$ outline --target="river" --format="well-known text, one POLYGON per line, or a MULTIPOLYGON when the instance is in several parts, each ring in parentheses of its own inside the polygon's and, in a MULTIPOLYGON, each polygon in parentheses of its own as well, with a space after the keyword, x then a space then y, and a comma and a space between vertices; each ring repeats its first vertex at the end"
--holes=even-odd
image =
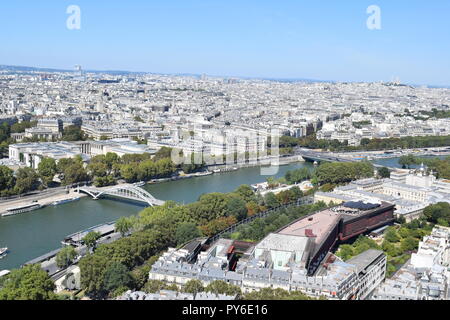
MULTIPOLYGON (((64 237, 75 232, 100 224, 116 220, 122 216, 128 216, 136 214, 145 207, 125 202, 104 199, 96 201, 86 197, 78 201, 54 207, 49 207, 15 216, 0 218, 0 247, 8 247, 10 252, 6 257, 0 260, 0 270, 16 268, 28 261, 60 247, 64 237)), ((265 181, 268 176, 262 176, 259 167, 252 167, 230 172, 145 186, 144 188, 157 198, 163 200, 172 200, 182 203, 188 203, 195 202, 201 194, 215 192, 229 192, 244 184, 252 184, 265 181)), ((278 173, 274 177, 278 178, 284 176, 287 171, 304 167, 312 168, 312 163, 295 163, 279 167, 278 173)))
MULTIPOLYGON (((402 168, 402 167, 398 162, 400 158, 387 158, 383 159, 378 159, 371 161, 376 164, 381 165, 392 168, 402 168)), ((448 157, 449 156, 422 156, 419 158, 437 158, 444 159, 448 157)), ((420 165, 411 165, 411 168, 415 169, 420 167, 420 165)))

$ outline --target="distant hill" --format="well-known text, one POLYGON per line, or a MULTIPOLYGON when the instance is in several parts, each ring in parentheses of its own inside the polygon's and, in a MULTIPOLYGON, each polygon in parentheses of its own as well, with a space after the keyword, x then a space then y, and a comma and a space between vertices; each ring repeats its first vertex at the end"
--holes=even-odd
MULTIPOLYGON (((3 70, 15 72, 19 71, 20 72, 41 72, 45 73, 46 72, 50 73, 55 72, 74 72, 74 69, 66 69, 44 68, 34 67, 22 66, 21 66, 0 65, 0 70, 3 70)), ((82 70, 89 73, 96 73, 116 75, 137 74, 142 74, 145 72, 136 72, 116 70, 109 70, 105 71, 97 70, 82 70)))
MULTIPOLYGON (((262 80, 278 82, 284 82, 291 83, 296 82, 319 83, 357 83, 359 82, 346 81, 324 80, 297 78, 277 78, 259 77, 227 76, 207 75, 208 77, 219 78, 229 78, 249 80, 262 80)), ((118 70, 83 70, 86 72, 91 73, 115 75, 125 75, 130 74, 134 75, 143 74, 148 74, 168 76, 176 76, 201 77, 201 74, 183 73, 175 73, 171 74, 165 73, 139 72, 118 70)), ((74 69, 66 69, 46 68, 23 66, 0 65, 0 70, 5 70, 13 72, 41 72, 45 73, 60 72, 74 72, 74 69)), ((450 86, 446 86, 426 85, 430 88, 446 88, 450 89, 450 86)), ((403 84, 404 87, 406 85, 414 87, 419 87, 423 85, 411 84, 403 84)))

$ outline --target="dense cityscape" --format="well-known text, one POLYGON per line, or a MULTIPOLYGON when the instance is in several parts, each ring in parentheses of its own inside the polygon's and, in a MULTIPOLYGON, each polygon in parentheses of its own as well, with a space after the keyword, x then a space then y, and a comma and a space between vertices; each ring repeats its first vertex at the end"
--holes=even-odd
MULTIPOLYGON (((78 65, 73 72, 5 67, 1 71, 2 156, 1 165, 2 223, 19 215, 37 215, 50 205, 58 209, 83 198, 138 202, 150 207, 135 215, 129 215, 72 233, 61 239, 62 246, 40 256, 36 255, 2 272, 0 299, 230 300, 245 299, 334 299, 415 300, 449 299, 450 179, 450 89, 406 86, 399 83, 344 83, 294 82, 145 74, 119 74, 84 72, 78 65), (303 165, 278 175, 278 170, 257 182, 239 185, 233 192, 200 194, 186 205, 169 198, 159 199, 148 191, 147 186, 232 174, 246 168, 294 164, 303 165), (48 276, 31 296, 6 280, 13 275, 37 280, 48 276)), ((15 254, 11 243, 1 256, 6 261, 15 254)))

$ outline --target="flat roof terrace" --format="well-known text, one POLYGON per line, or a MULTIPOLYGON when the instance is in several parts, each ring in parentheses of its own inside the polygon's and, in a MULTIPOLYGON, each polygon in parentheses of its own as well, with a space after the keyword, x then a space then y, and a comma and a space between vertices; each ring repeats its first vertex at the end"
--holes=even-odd
POLYGON ((329 233, 336 225, 340 219, 340 214, 339 214, 328 209, 326 209, 315 214, 294 222, 278 232, 279 234, 299 236, 306 237, 315 237, 315 243, 320 244, 329 233))

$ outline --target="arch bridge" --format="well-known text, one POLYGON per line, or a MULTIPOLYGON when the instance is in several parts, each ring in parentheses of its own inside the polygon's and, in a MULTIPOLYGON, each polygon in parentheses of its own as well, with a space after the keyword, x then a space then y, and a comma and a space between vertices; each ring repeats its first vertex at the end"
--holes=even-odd
POLYGON ((135 185, 121 185, 108 188, 82 187, 78 187, 78 191, 89 195, 95 200, 99 199, 104 196, 111 196, 140 202, 144 202, 150 206, 155 206, 164 205, 165 201, 157 199, 145 190, 135 185))

